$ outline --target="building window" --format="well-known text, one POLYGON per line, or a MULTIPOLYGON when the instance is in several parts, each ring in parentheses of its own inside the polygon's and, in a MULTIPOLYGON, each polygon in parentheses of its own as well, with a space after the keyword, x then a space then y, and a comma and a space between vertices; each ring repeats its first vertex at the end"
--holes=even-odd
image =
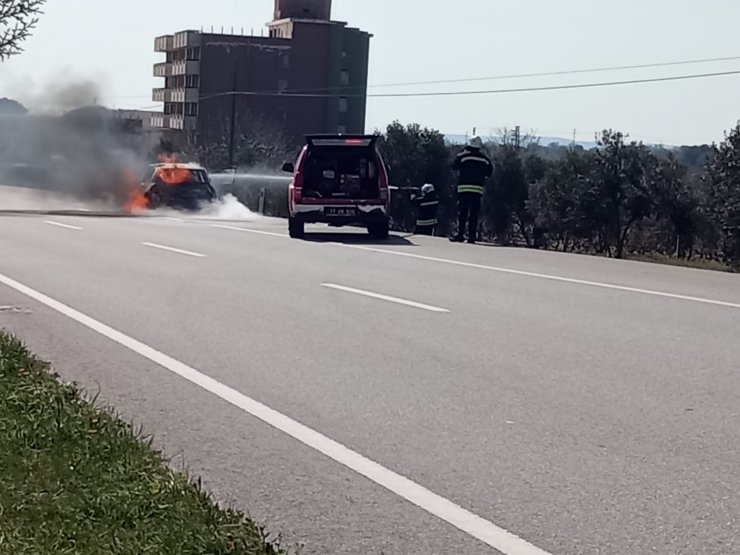
POLYGON ((290 56, 286 54, 282 57, 283 68, 289 68, 290 66, 290 56))
POLYGON ((200 59, 200 49, 199 47, 195 47, 193 48, 188 48, 187 51, 187 59, 193 61, 199 61, 200 59))
POLYGON ((288 87, 288 81, 285 79, 280 79, 278 85, 278 93, 282 93, 286 91, 288 87))
POLYGON ((198 104, 194 102, 190 102, 185 104, 185 115, 190 116, 197 116, 198 114, 198 104))
POLYGON ((347 133, 347 129, 345 125, 339 125, 337 129, 338 133, 341 134, 345 134, 347 133))
POLYGON ((340 97, 339 100, 339 112, 342 113, 346 113, 348 110, 348 99, 345 97, 340 97))
POLYGON ((350 81, 349 72, 346 70, 342 70, 340 74, 340 85, 345 86, 349 85, 350 81))
POLYGON ((185 86, 188 88, 199 88, 199 84, 200 78, 199 80, 199 75, 195 74, 191 74, 186 76, 185 82, 185 86))

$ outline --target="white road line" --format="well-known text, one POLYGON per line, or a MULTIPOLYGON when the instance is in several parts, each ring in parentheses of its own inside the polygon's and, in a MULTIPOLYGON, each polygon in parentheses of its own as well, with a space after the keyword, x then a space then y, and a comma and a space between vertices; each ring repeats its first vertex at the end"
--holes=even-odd
POLYGON ((273 232, 269 232, 260 230, 256 230, 248 228, 239 227, 226 225, 212 224, 212 227, 227 230, 263 235, 285 238, 288 238, 288 235, 273 232))
POLYGON ((136 353, 205 390, 361 475, 484 543, 506 555, 551 555, 508 531, 446 499, 403 476, 392 471, 314 430, 175 359, 79 311, 0 273, 0 283, 10 287, 136 353))
POLYGON ((194 252, 180 249, 159 244, 155 243, 143 242, 142 245, 154 248, 171 252, 190 256, 195 257, 202 258, 206 257, 206 255, 199 253, 194 252))
POLYGON ((44 221, 45 224, 71 230, 82 230, 82 228, 77 226, 62 223, 48 220, 50 221, 44 221))
MULTIPOLYGON (((332 242, 312 244, 326 245, 378 253, 434 262, 463 267, 508 274, 599 288, 667 298, 731 308, 740 309, 740 303, 736 303, 701 297, 672 293, 649 289, 639 288, 559 276, 486 265, 423 255, 357 245, 332 242)), ((288 238, 288 235, 264 232, 233 227, 227 229, 234 229, 240 231, 252 232, 279 237, 288 238)))
POLYGON ((653 290, 579 279, 505 268, 427 256, 355 245, 337 244, 342 247, 387 254, 453 265, 502 273, 586 286, 654 296, 740 309, 740 303, 735 303, 700 297, 690 296, 653 290))
POLYGON ((180 223, 185 222, 182 219, 174 217, 164 217, 165 220, 167 220, 180 223))
POLYGON ((350 293, 403 305, 438 313, 449 313, 450 310, 430 305, 420 303, 399 298, 371 292, 335 284, 327 283, 321 283, 323 287, 350 293))

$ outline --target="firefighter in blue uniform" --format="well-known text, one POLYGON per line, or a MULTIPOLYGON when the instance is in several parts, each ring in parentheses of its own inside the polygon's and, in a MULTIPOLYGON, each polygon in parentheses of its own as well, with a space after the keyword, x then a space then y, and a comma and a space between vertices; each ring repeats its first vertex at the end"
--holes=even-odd
POLYGON ((481 139, 476 136, 471 139, 465 148, 456 158, 453 164, 453 169, 458 172, 459 177, 457 190, 459 215, 457 235, 449 239, 454 242, 463 242, 465 238, 465 231, 467 226, 468 230, 467 241, 473 245, 477 239, 478 221, 483 193, 486 179, 491 177, 493 173, 493 166, 490 160, 482 151, 484 145, 481 139))
POLYGON ((421 194, 413 199, 416 203, 418 207, 415 229, 415 234, 432 236, 436 235, 436 230, 438 223, 437 215, 439 204, 439 200, 433 184, 424 184, 421 189, 421 194))

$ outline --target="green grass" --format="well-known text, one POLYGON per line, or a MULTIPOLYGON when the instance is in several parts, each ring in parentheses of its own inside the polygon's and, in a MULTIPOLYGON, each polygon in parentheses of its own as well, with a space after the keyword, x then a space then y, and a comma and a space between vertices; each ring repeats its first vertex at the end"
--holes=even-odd
POLYGON ((283 553, 268 543, 264 531, 237 511, 221 508, 205 493, 185 476, 172 470, 158 453, 129 426, 83 398, 73 386, 63 384, 17 340, 0 331, 0 553, 17 555, 62 554, 88 555, 117 554, 221 554, 269 555, 283 553))
POLYGON ((629 254, 625 257, 630 260, 659 264, 682 267, 715 271, 722 272, 733 272, 737 271, 726 264, 719 261, 696 258, 689 259, 681 258, 676 258, 659 254, 654 254, 636 255, 629 254))

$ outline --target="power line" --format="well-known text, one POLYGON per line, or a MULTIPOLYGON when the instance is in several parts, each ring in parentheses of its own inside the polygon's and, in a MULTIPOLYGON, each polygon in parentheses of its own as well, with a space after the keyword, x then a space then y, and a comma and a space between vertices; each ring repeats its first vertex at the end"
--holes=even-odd
MULTIPOLYGON (((732 56, 728 57, 721 57, 630 65, 612 66, 531 73, 513 74, 506 74, 484 77, 460 78, 441 80, 433 80, 369 85, 367 89, 413 86, 475 82, 555 76, 573 75, 604 72, 679 66, 732 61, 740 61, 740 56, 732 56)), ((322 93, 337 92, 364 91, 365 87, 357 87, 344 86, 340 87, 293 89, 282 94, 322 93)), ((140 96, 119 96, 103 97, 107 100, 138 99, 151 97, 148 95, 140 96)), ((267 93, 274 91, 260 91, 267 93)))
MULTIPOLYGON (((652 78, 578 84, 500 89, 464 91, 444 91, 405 93, 382 93, 368 94, 367 98, 396 98, 454 96, 467 96, 533 92, 595 88, 653 83, 680 81, 736 75, 740 75, 740 70, 732 71, 652 78)), ((235 94, 245 96, 262 96, 296 98, 364 98, 366 95, 295 93, 264 92, 249 91, 245 92, 231 92, 219 93, 200 97, 201 101, 235 94)))
MULTIPOLYGON (((623 70, 665 67, 684 65, 740 60, 740 55, 731 57, 723 57, 642 64, 555 71, 546 72, 503 75, 485 77, 465 78, 398 83, 380 84, 366 86, 347 86, 312 88, 290 89, 283 91, 283 94, 334 93, 344 96, 353 91, 363 95, 367 89, 425 85, 444 84, 527 78, 536 77, 570 75, 623 70)), ((274 90, 254 91, 268 93, 275 92, 274 90)))
POLYGON ((503 75, 499 75, 486 77, 462 78, 444 80, 422 81, 399 83, 373 85, 369 88, 395 87, 440 84, 446 84, 495 80, 517 79, 524 78, 570 75, 636 69, 654 68, 717 62, 734 61, 740 60, 740 56, 712 58, 678 61, 631 65, 579 69, 532 73, 503 75))
POLYGON ((157 105, 143 106, 127 108, 116 108, 117 110, 128 111, 145 111, 150 110, 161 107, 158 103, 157 105))
POLYGON ((668 82, 686 80, 690 80, 735 75, 740 75, 740 70, 731 71, 688 75, 665 77, 591 83, 586 83, 570 85, 559 85, 536 87, 472 91, 462 91, 446 92, 442 91, 423 93, 393 93, 375 94, 367 95, 370 97, 385 98, 397 97, 443 96, 479 95, 490 94, 500 94, 522 92, 531 92, 605 87, 652 83, 668 82))
MULTIPOLYGON (((735 61, 740 60, 740 55, 730 57, 722 57, 675 61, 632 65, 612 66, 592 68, 552 71, 547 72, 500 75, 484 77, 462 78, 396 83, 378 84, 365 86, 346 86, 315 88, 289 89, 283 93, 301 94, 308 93, 343 93, 342 96, 346 96, 350 92, 355 91, 364 95, 365 89, 428 85, 445 84, 456 84, 470 82, 476 82, 552 76, 558 76, 638 69, 669 67, 717 62, 735 61)), ((274 92, 274 90, 254 91, 257 92, 274 92)))

